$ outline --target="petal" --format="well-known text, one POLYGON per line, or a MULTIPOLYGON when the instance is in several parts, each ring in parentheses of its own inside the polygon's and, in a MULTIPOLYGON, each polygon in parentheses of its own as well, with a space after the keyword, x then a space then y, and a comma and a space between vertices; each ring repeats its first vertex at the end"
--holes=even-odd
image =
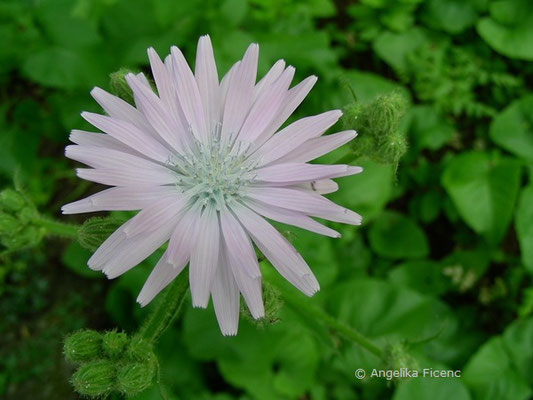
POLYGON ((139 156, 143 156, 141 154, 112 137, 106 134, 84 131, 75 129, 71 131, 71 133, 68 139, 72 142, 79 145, 106 148, 123 152, 139 156))
POLYGON ((258 145, 262 144, 272 136, 292 114, 301 103, 317 81, 317 76, 310 76, 288 91, 279 110, 280 111, 275 119, 271 122, 270 126, 266 129, 258 140, 258 145))
POLYGON ((237 255, 232 252, 233 251, 226 246, 222 246, 222 252, 227 262, 231 269, 234 278, 238 288, 242 294, 253 318, 257 319, 264 317, 264 308, 262 296, 261 281, 261 277, 250 277, 249 274, 245 273, 239 263, 237 255))
POLYGON ((341 132, 320 137, 309 139, 296 148, 277 160, 276 163, 291 162, 307 162, 315 159, 334 150, 352 140, 357 136, 356 131, 351 130, 341 132))
MULTIPOLYGON (((68 145, 65 149, 65 156, 72 159, 83 163, 95 168, 99 168, 117 170, 122 170, 126 173, 134 171, 139 171, 145 174, 150 173, 163 175, 165 177, 174 177, 175 182, 175 173, 166 167, 148 160, 129 154, 114 150, 88 146, 72 145, 68 145)), ((155 181, 153 185, 158 185, 155 181)))
POLYGON ((218 120, 222 122, 224 112, 228 89, 233 75, 242 61, 239 61, 232 65, 229 71, 225 74, 220 83, 220 95, 219 100, 220 98, 219 111, 219 116, 218 120))
POLYGON ((338 238, 342 236, 338 232, 323 225, 309 217, 301 213, 273 206, 266 206, 258 202, 250 201, 245 204, 257 213, 267 218, 283 223, 295 226, 320 234, 331 237, 338 238))
POLYGON ((326 179, 322 180, 313 181, 305 184, 297 185, 303 189, 314 191, 320 194, 326 194, 336 192, 339 188, 337 183, 330 179, 326 179))
POLYGON ((259 48, 257 44, 251 44, 248 48, 241 63, 237 66, 232 74, 227 91, 223 115, 222 131, 221 132, 222 137, 227 138, 238 133, 247 115, 252 104, 253 95, 253 91, 256 79, 258 55, 259 48))
POLYGON ((219 88, 218 75, 211 42, 210 37, 207 35, 200 37, 198 42, 195 69, 195 76, 203 106, 204 114, 208 133, 212 133, 212 129, 219 120, 219 88))
POLYGON ((330 127, 336 123, 343 113, 339 110, 333 110, 317 115, 300 119, 285 128, 276 134, 261 147, 257 151, 254 156, 260 160, 260 165, 266 165, 284 156, 291 151, 296 149, 309 139, 320 136, 330 127))
POLYGON ((184 146, 190 142, 191 138, 188 128, 188 124, 185 117, 178 100, 176 86, 174 82, 173 75, 171 68, 171 57, 169 56, 165 59, 165 63, 163 63, 156 52, 152 47, 147 50, 151 67, 159 96, 161 99, 163 104, 168 112, 168 116, 173 119, 174 122, 178 128, 177 134, 179 134, 184 146))
POLYGON ((229 253, 236 255, 235 263, 243 272, 247 273, 250 277, 255 278, 260 277, 261 275, 256 255, 251 243, 250 239, 238 221, 229 210, 220 210, 220 220, 221 228, 225 244, 229 250, 229 253))
POLYGON ((166 196, 178 196, 178 190, 173 186, 154 186, 150 187, 116 187, 107 189, 85 198, 65 205, 61 209, 63 214, 72 214, 101 211, 122 210, 136 210, 144 208, 166 196))
POLYGON ((140 128, 149 132, 154 136, 158 136, 141 112, 131 105, 118 97, 111 94, 96 86, 91 92, 92 97, 95 99, 109 116, 128 122, 140 128))
POLYGON ((198 222, 196 243, 192 250, 190 262, 190 271, 189 276, 192 301, 194 307, 206 308, 208 303, 212 283, 215 275, 219 257, 220 228, 216 210, 211 206, 207 206, 198 222))
POLYGON ((166 251, 160 259, 150 274, 137 298, 137 302, 143 307, 147 305, 158 294, 183 271, 187 263, 183 263, 179 268, 167 260, 168 251, 166 251))
POLYGON ((95 169, 77 168, 76 175, 82 179, 110 186, 139 187, 150 187, 158 185, 164 185, 176 183, 176 175, 166 168, 168 172, 162 171, 146 170, 139 168, 124 169, 122 168, 103 168, 95 169))
POLYGON ((187 121, 192 132, 196 138, 205 142, 207 141, 208 135, 206 128, 203 106, 198 86, 193 74, 182 53, 176 46, 171 47, 172 63, 172 67, 179 101, 187 121))
POLYGON ((135 223, 124 228, 123 230, 128 238, 132 238, 137 235, 142 235, 151 232, 156 229, 161 225, 164 219, 174 218, 181 215, 188 200, 188 198, 182 195, 177 195, 175 196, 168 196, 161 199, 142 209, 135 217, 135 223))
POLYGON ((183 215, 178 222, 169 242, 168 249, 168 262, 174 265, 178 268, 189 260, 193 246, 196 242, 197 233, 196 229, 201 216, 200 207, 194 206, 184 212, 183 215))
POLYGON ((123 229, 136 225, 138 215, 119 228, 101 245, 89 260, 88 264, 91 269, 97 270, 101 270, 111 279, 115 278, 140 263, 161 246, 164 242, 168 240, 178 218, 177 214, 170 213, 165 217, 158 219, 150 231, 144 234, 128 238, 123 229))
POLYGON ((128 122, 98 114, 87 112, 83 112, 81 116, 94 126, 119 141, 142 154, 160 162, 166 162, 171 158, 172 154, 168 149, 155 139, 148 133, 144 132, 128 122))
POLYGON ((240 301, 240 296, 238 288, 232 273, 230 267, 225 259, 221 257, 212 286, 211 293, 215 312, 220 329, 224 336, 233 336, 237 334, 239 317, 240 301))
POLYGON ((155 49, 149 47, 147 51, 152 73, 156 86, 158 94, 163 103, 164 103, 170 112, 175 111, 176 97, 173 79, 167 68, 160 58, 155 49))
POLYGON ((281 59, 276 62, 262 79, 256 84, 254 88, 253 101, 254 103, 264 90, 270 86, 274 82, 275 82, 285 69, 285 61, 281 59))
POLYGON ((337 222, 360 225, 362 219, 360 215, 336 204, 316 193, 299 189, 275 187, 263 188, 265 187, 251 187, 246 190, 246 195, 255 200, 271 205, 296 211, 337 222))
POLYGON ((151 90, 152 90, 152 87, 150 83, 144 74, 144 73, 141 72, 134 75, 137 77, 137 78, 143 85, 151 90))
POLYGON ((113 279, 121 275, 137 265, 144 260, 160 247, 164 243, 169 239, 175 220, 168 220, 164 221, 166 225, 146 235, 141 235, 131 239, 118 248, 116 253, 113 256, 106 264, 102 266, 102 271, 106 274, 109 279, 113 279))
POLYGON ((251 109, 239 133, 238 139, 247 143, 252 142, 267 128, 278 112, 291 81, 292 81, 295 69, 289 66, 277 80, 263 91, 251 109))
POLYGON ((309 297, 319 290, 319 285, 311 270, 303 259, 287 240, 271 225, 261 217, 246 207, 234 202, 232 209, 261 251, 269 260, 281 275, 309 297))
POLYGON ((126 81, 133 91, 136 104, 142 112, 153 128, 166 143, 176 150, 182 152, 184 148, 183 138, 186 134, 182 132, 183 128, 178 125, 168 112, 162 102, 152 90, 144 85, 136 76, 130 73, 125 76, 126 81))
MULTIPOLYGON (((297 163, 286 163, 284 164, 276 164, 254 171, 257 175, 255 179, 264 182, 279 183, 285 185, 292 185, 317 180, 344 176, 354 169, 346 165, 328 165, 297 163)), ((360 168, 354 173, 360 172, 360 168)))

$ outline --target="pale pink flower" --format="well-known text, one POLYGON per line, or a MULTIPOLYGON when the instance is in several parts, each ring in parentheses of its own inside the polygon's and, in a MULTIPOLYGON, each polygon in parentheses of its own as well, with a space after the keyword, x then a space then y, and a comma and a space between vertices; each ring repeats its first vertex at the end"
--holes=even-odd
POLYGON ((67 145, 66 156, 92 167, 76 169, 80 178, 113 187, 81 200, 63 206, 62 211, 67 214, 112 210, 142 210, 112 234, 89 259, 88 266, 94 270, 101 270, 110 278, 115 278, 137 265, 167 241, 168 247, 148 278, 137 300, 144 307, 188 265, 192 306, 206 308, 211 296, 221 332, 225 335, 235 335, 238 327, 240 294, 242 294, 253 318, 264 317, 261 284, 261 274, 252 241, 282 276, 309 297, 319 290, 319 285, 311 270, 297 251, 265 218, 292 225, 331 237, 341 237, 337 232, 309 217, 314 217, 356 225, 362 223, 359 215, 328 200, 321 195, 336 191, 339 186, 331 179, 361 172, 361 168, 344 165, 317 165, 308 162, 345 144, 357 135, 353 130, 320 136, 340 119, 341 111, 336 110, 301 119, 279 130, 312 88, 317 78, 312 76, 289 89, 295 70, 280 59, 257 84, 258 44, 251 44, 244 55, 219 82, 211 43, 208 35, 199 39, 194 74, 177 46, 163 62, 152 48, 147 50, 157 90, 156 94, 143 74, 128 74, 126 79, 134 94, 135 107, 99 88, 94 88, 91 93, 108 115, 83 112, 82 117, 104 133, 97 133, 74 130, 69 138, 77 145, 67 145))

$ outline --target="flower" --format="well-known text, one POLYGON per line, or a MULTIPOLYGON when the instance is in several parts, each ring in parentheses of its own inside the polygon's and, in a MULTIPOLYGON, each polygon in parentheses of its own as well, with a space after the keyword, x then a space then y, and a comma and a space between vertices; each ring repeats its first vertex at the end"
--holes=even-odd
POLYGON ((126 80, 134 95, 135 107, 99 88, 94 88, 91 94, 108 115, 82 112, 82 117, 104 133, 73 130, 69 139, 76 144, 66 146, 66 156, 92 167, 76 169, 80 178, 113 187, 62 207, 62 212, 68 214, 112 210, 141 210, 138 214, 123 224, 97 249, 88 262, 90 269, 103 271, 111 280, 137 265, 168 240, 168 247, 152 271, 137 299, 142 306, 146 305, 188 265, 192 306, 206 308, 211 296, 220 329, 224 335, 236 335, 238 326, 240 293, 244 298, 252 316, 260 319, 264 314, 260 271, 252 241, 282 276, 309 297, 319 290, 319 284, 305 261, 292 246, 265 218, 292 225, 331 237, 341 237, 337 232, 314 220, 309 216, 358 225, 362 218, 354 212, 339 206, 322 196, 339 189, 333 178, 359 173, 362 168, 344 165, 317 165, 308 162, 348 142, 356 136, 354 130, 320 136, 339 119, 342 113, 336 110, 301 119, 278 130, 308 94, 317 78, 312 76, 289 89, 295 70, 280 59, 257 84, 258 44, 251 44, 243 56, 219 82, 210 38, 204 35, 199 40, 194 74, 177 46, 163 62, 152 48, 147 50, 158 95, 143 74, 127 74, 126 80))

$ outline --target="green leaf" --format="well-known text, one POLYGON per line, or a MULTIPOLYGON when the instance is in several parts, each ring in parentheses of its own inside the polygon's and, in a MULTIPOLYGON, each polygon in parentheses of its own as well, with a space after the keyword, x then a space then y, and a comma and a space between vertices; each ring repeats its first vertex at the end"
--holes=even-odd
POLYGON ((71 270, 77 274, 89 278, 101 278, 104 276, 101 272, 92 270, 87 266, 87 262, 91 255, 90 251, 86 250, 77 243, 73 241, 68 244, 61 257, 62 262, 71 270))
POLYGON ((533 273, 533 184, 523 189, 522 193, 521 193, 515 218, 515 225, 521 250, 521 256, 523 264, 525 265, 529 272, 533 273))
POLYGON ((442 267, 437 262, 429 260, 413 260, 403 263, 390 271, 389 276, 390 281, 396 284, 413 289, 420 293, 432 295, 440 295, 450 288, 449 279, 443 275, 442 267))
POLYGON ((403 381, 398 387, 394 395, 393 400, 451 400, 470 400, 471 397, 461 380, 457 378, 420 378, 403 381))
POLYGON ((401 33, 395 33, 386 31, 377 36, 373 43, 373 48, 377 55, 394 68, 402 72, 406 70, 408 66, 406 57, 417 49, 426 41, 426 37, 423 31, 419 28, 413 28, 409 30, 401 33))
POLYGON ((409 111, 408 117, 410 118, 409 127, 409 133, 411 137, 411 145, 418 150, 426 148, 432 150, 437 150, 443 146, 451 139, 454 128, 447 120, 442 117, 434 107, 422 105, 412 107, 409 111))
POLYGON ((473 287, 480 277, 482 277, 488 268, 490 259, 488 251, 482 247, 474 250, 461 250, 451 253, 443 259, 441 261, 443 271, 451 282, 452 285, 456 287, 459 292, 463 292, 473 287))
POLYGON ((101 39, 95 26, 86 20, 81 18, 75 18, 70 13, 65 11, 73 7, 73 2, 69 0, 56 0, 53 2, 45 2, 38 10, 37 17, 45 32, 49 39, 55 44, 59 46, 75 49, 81 46, 89 46, 98 43, 101 39))
POLYGON ((533 385, 533 371, 530 367, 533 362, 533 342, 531 339, 533 336, 533 319, 529 318, 529 319, 518 320, 509 326, 505 331, 503 335, 503 341, 506 347, 509 356, 521 377, 531 386, 533 385))
POLYGON ((533 117, 531 111, 533 108, 533 95, 529 95, 513 102, 505 109, 501 113, 495 117, 491 124, 489 133, 492 140, 501 147, 510 152, 529 161, 533 161, 533 117))
POLYGON ((496 51, 509 57, 527 60, 533 60, 533 3, 529 0, 501 0, 490 3, 490 17, 483 18, 477 22, 477 30, 480 36, 496 51))
POLYGON ((208 311, 188 308, 184 321, 184 336, 189 350, 194 356, 203 360, 216 360, 220 371, 226 381, 236 387, 244 389, 255 398, 263 399, 298 398, 314 384, 319 355, 316 343, 310 332, 304 329, 283 308, 282 321, 289 317, 292 323, 284 323, 268 326, 259 331, 241 319, 237 337, 221 337, 211 306, 208 311))
POLYGON ((450 313, 446 306, 434 299, 420 294, 412 290, 399 287, 387 282, 374 279, 363 279, 350 280, 339 284, 330 292, 327 303, 328 308, 333 315, 366 335, 376 338, 381 337, 386 338, 389 343, 394 339, 406 339, 412 342, 432 336, 441 331, 450 313))
POLYGON ((422 15, 423 20, 425 20, 429 26, 438 29, 443 30, 452 34, 456 34, 460 33, 470 26, 474 24, 477 18, 477 13, 473 2, 468 0, 430 0, 425 3, 422 15))
POLYGON ((31 79, 44 86, 65 89, 84 88, 88 88, 97 82, 93 75, 100 75, 102 71, 102 66, 95 60, 95 54, 81 53, 81 52, 58 47, 56 48, 48 48, 32 54, 28 57, 22 68, 25 74, 31 79))
POLYGON ((465 152, 451 159, 442 176, 442 183, 457 208, 458 212, 467 224, 476 232, 483 235, 491 243, 497 243, 504 235, 511 219, 515 202, 519 188, 521 171, 520 165, 516 160, 502 157, 497 154, 490 155, 482 152, 465 152))
POLYGON ((290 240, 293 245, 301 254, 306 261, 311 267, 322 288, 332 283, 338 275, 338 266, 335 260, 335 254, 332 247, 332 241, 326 239, 322 236, 302 229, 291 227, 291 232, 294 232, 294 236, 290 240))
MULTIPOLYGON (((345 207, 355 210, 363 216, 363 225, 380 213, 390 198, 393 187, 393 171, 391 166, 380 164, 370 161, 366 161, 356 163, 364 168, 363 173, 339 179, 338 181, 340 189, 331 196, 332 200, 341 204, 345 207)), ((354 146, 358 144, 354 143, 354 146)))
MULTIPOLYGON (((406 99, 410 98, 408 91, 404 87, 397 84, 378 75, 372 73, 353 70, 348 70, 343 75, 343 81, 352 87, 359 101, 363 103, 370 102, 378 95, 384 94, 397 91, 400 94, 405 96, 406 99)), ((347 101, 354 101, 350 98, 347 98, 347 101)))
POLYGON ((429 247, 424 232, 415 222, 399 213, 390 211, 386 211, 379 216, 374 222, 370 228, 369 237, 370 244, 373 250, 380 256, 391 259, 424 257, 429 253, 429 247))
POLYGON ((471 358, 464 369, 463 380, 472 392, 475 399, 484 400, 524 400, 529 399, 532 393, 531 386, 533 382, 533 374, 529 366, 533 363, 533 346, 531 339, 533 332, 533 319, 519 320, 508 327, 502 336, 494 336, 480 348, 471 358))
POLYGON ((237 26, 242 22, 245 17, 248 10, 248 5, 246 0, 224 0, 220 8, 220 16, 224 18, 229 23, 233 26, 237 26))
POLYGON ((313 16, 325 18, 330 17, 334 17, 336 13, 336 9, 333 0, 308 0, 306 4, 313 16))

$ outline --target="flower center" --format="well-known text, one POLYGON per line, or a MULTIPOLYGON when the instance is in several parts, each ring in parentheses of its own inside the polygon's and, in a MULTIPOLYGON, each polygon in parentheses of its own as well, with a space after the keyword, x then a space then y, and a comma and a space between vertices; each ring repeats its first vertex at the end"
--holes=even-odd
POLYGON ((231 138, 226 142, 220 139, 220 128, 216 127, 217 131, 206 144, 199 141, 194 141, 191 152, 184 155, 176 154, 170 162, 170 168, 176 172, 178 177, 176 184, 183 192, 189 194, 194 203, 199 201, 201 205, 205 206, 211 203, 219 210, 227 203, 240 196, 241 188, 251 183, 255 176, 252 171, 256 166, 246 161, 248 157, 246 153, 248 147, 241 142, 233 143, 231 138))

